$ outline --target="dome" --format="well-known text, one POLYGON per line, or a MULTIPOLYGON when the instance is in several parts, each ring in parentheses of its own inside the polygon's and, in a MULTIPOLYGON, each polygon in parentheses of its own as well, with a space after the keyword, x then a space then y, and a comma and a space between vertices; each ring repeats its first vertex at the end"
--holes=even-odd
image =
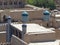
POLYGON ((7 16, 6 19, 11 19, 11 17, 9 16, 7 16))
POLYGON ((22 16, 28 16, 28 14, 25 10, 23 13, 22 11, 22 16))
POLYGON ((43 14, 46 15, 50 15, 50 12, 46 10, 45 10, 43 14))

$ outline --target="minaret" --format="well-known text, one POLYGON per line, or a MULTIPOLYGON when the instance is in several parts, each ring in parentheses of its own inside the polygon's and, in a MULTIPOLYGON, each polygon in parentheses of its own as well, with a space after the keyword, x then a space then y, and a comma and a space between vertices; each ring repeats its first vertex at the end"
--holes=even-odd
POLYGON ((10 26, 11 22, 11 17, 9 16, 6 17, 7 21, 6 30, 6 43, 9 44, 11 43, 11 39, 12 33, 10 26))

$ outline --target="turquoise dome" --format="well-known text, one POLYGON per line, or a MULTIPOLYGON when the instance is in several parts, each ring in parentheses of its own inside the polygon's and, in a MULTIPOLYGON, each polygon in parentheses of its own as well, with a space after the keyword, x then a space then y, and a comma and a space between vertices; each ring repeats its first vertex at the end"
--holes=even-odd
POLYGON ((22 16, 28 16, 28 14, 25 10, 23 13, 22 11, 22 16))
POLYGON ((45 10, 43 14, 46 15, 50 15, 50 12, 46 10, 45 10))

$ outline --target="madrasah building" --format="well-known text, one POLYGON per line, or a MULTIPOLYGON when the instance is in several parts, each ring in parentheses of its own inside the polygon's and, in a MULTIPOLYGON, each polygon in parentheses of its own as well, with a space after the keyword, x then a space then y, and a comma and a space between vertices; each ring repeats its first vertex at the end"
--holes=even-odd
POLYGON ((0 0, 0 9, 5 9, 8 8, 6 9, 13 8, 19 8, 24 7, 26 0, 0 0))
MULTIPOLYGON (((59 21, 60 17, 59 19, 60 15, 59 17, 60 13, 59 15, 54 15, 52 20, 50 16, 50 12, 46 11, 44 10, 46 9, 36 7, 34 6, 29 6, 30 8, 21 9, 17 9, 15 8, 25 7, 25 3, 26 5, 25 1, 26 0, 24 0, 20 2, 20 0, 9 0, 11 1, 7 0, 8 1, 4 0, 1 0, 0 2, 2 2, 1 5, 0 9, 3 8, 1 9, 6 9, 4 10, 0 10, 0 22, 1 22, 0 25, 0 45, 60 45, 60 30, 58 26, 60 24, 56 25, 57 21, 58 22, 60 23, 59 21), (5 23, 1 23, 5 21, 5 20, 3 19, 7 19, 5 23), (10 10, 9 9, 13 8, 14 9, 10 10), (8 17, 4 17, 4 15, 6 16, 8 17), (8 10, 5 10, 7 9, 8 7, 8 10), (25 25, 22 24, 24 23, 25 25), (49 20, 51 19, 51 21, 49 20), (25 21, 25 23, 23 22, 25 21), (26 11, 28 12, 25 12, 26 11)), ((56 14, 53 12, 52 12, 52 13, 56 14)))

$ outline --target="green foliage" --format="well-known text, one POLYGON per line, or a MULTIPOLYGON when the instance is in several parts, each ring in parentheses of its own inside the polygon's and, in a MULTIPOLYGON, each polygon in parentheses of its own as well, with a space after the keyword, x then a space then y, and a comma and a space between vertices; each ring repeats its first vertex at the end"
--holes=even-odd
POLYGON ((34 5, 40 7, 50 8, 51 10, 56 8, 54 1, 55 0, 27 0, 27 4, 28 3, 32 5, 34 5))
POLYGON ((48 6, 51 10, 56 8, 55 4, 53 0, 49 0, 48 4, 50 4, 48 6))

